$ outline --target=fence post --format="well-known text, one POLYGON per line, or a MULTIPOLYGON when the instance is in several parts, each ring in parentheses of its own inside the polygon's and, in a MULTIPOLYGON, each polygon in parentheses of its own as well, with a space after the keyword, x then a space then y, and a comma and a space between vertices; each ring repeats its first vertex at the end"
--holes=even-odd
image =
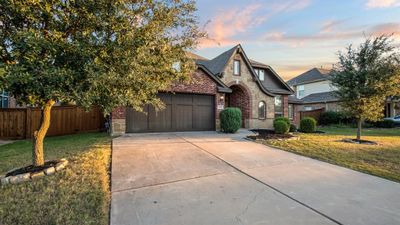
POLYGON ((25 111, 26 118, 25 121, 25 139, 30 139, 31 137, 31 108, 29 107, 27 107, 25 111))

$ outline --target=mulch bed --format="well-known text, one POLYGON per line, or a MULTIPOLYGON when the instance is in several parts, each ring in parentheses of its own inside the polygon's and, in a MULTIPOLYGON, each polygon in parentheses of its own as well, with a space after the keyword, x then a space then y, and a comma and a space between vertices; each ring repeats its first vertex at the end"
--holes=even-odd
POLYGON ((276 134, 273 130, 265 129, 252 129, 254 130, 249 130, 255 133, 257 135, 251 135, 247 137, 254 140, 261 139, 265 139, 263 140, 271 139, 280 140, 287 139, 296 138, 296 136, 289 134, 276 134))
POLYGON ((373 145, 378 145, 378 143, 372 141, 362 140, 358 141, 357 139, 342 139, 341 142, 349 143, 358 144, 373 145))
POLYGON ((35 166, 31 165, 13 170, 7 173, 6 176, 6 177, 11 176, 15 176, 20 174, 29 173, 33 173, 45 170, 45 169, 56 166, 60 161, 55 161, 55 160, 53 161, 48 161, 42 166, 35 166))

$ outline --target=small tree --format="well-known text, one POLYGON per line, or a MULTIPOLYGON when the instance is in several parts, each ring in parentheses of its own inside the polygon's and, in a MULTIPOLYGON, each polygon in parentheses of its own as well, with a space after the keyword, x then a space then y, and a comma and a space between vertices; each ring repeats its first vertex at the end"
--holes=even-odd
POLYGON ((371 121, 377 121, 383 117, 384 104, 387 97, 400 94, 400 59, 390 36, 384 35, 376 38, 369 38, 357 48, 353 48, 352 45, 348 46, 346 52, 339 52, 339 61, 335 66, 332 72, 332 84, 339 89, 336 92, 340 102, 344 109, 346 111, 357 120, 357 140, 361 141, 361 130, 363 121, 367 119, 371 121))
POLYGON ((95 104, 101 106, 107 115, 117 106, 128 106, 140 110, 143 104, 153 104, 158 108, 162 107, 162 102, 155 97, 159 90, 166 90, 174 81, 185 80, 194 68, 194 63, 186 57, 185 51, 196 46, 198 38, 203 35, 198 29, 194 13, 196 9, 194 1, 174 0, 134 1, 130 0, 40 1, 31 0, 21 1, 3 0, 0 5, 0 88, 10 92, 22 103, 40 107, 42 111, 40 127, 34 132, 33 165, 39 166, 44 164, 43 141, 50 124, 50 112, 55 102, 72 102, 87 107, 95 104), (173 66, 179 63, 179 68, 173 66))

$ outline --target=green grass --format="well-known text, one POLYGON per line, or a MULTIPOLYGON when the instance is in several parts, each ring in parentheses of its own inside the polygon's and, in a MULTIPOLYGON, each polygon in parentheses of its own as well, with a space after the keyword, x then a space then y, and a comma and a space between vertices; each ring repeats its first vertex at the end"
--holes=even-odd
POLYGON ((340 142, 343 138, 355 138, 355 129, 349 128, 326 127, 318 129, 327 132, 324 134, 299 134, 301 140, 283 141, 275 141, 271 140, 265 141, 259 141, 265 144, 298 154, 316 159, 349 168, 385 178, 400 182, 400 129, 364 129, 362 139, 378 142, 378 145, 363 145, 340 142))
MULTIPOLYGON (((110 196, 109 183, 109 169, 111 149, 110 144, 111 138, 105 133, 91 133, 58 137, 46 138, 45 143, 45 160, 67 158, 70 162, 67 168, 59 173, 30 182, 16 185, 9 185, 0 188, 0 224, 4 225, 21 224, 27 224, 31 225, 42 224, 108 224, 108 216, 110 196)), ((18 141, 11 144, 0 146, 0 175, 11 169, 31 164, 31 141, 18 141)))
MULTIPOLYGON (((400 136, 400 128, 387 129, 381 128, 363 128, 362 131, 362 135, 367 136, 400 136)), ((340 135, 346 135, 355 136, 356 134, 357 128, 353 128, 345 126, 328 126, 326 127, 322 127, 318 128, 318 130, 323 131, 329 134, 340 135)))

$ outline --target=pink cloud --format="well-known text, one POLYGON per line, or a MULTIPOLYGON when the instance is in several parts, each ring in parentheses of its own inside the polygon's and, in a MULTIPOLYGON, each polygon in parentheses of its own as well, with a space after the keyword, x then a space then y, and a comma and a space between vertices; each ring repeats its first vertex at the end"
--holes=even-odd
POLYGON ((201 41, 200 46, 201 48, 212 47, 218 45, 222 46, 231 45, 236 42, 232 37, 236 35, 244 32, 251 28, 255 27, 263 23, 267 18, 266 16, 257 16, 256 12, 263 6, 259 4, 252 4, 242 8, 236 8, 230 9, 221 13, 217 16, 208 24, 208 28, 207 30, 209 38, 201 41))
POLYGON ((246 40, 237 39, 237 35, 245 33, 254 28, 259 26, 267 21, 271 17, 277 14, 291 11, 295 11, 303 9, 310 5, 312 1, 310 0, 292 0, 280 1, 276 1, 265 5, 258 3, 248 5, 244 7, 236 7, 224 10, 221 12, 206 25, 205 29, 208 33, 208 37, 200 41, 199 47, 204 48, 233 45, 242 42, 250 41, 246 40))
POLYGON ((366 2, 366 7, 370 9, 373 8, 382 8, 395 7, 400 6, 400 0, 368 0, 367 4, 366 2))
POLYGON ((380 24, 373 26, 368 27, 348 28, 342 28, 338 25, 343 22, 337 21, 326 21, 322 26, 319 32, 315 34, 305 35, 289 35, 285 32, 279 31, 275 31, 266 33, 263 37, 264 40, 277 42, 284 43, 291 47, 298 47, 303 46, 308 43, 325 43, 333 41, 342 40, 351 40, 357 38, 361 38, 367 36, 376 36, 386 34, 388 35, 393 34, 393 38, 396 40, 400 40, 400 23, 386 23, 380 24))

